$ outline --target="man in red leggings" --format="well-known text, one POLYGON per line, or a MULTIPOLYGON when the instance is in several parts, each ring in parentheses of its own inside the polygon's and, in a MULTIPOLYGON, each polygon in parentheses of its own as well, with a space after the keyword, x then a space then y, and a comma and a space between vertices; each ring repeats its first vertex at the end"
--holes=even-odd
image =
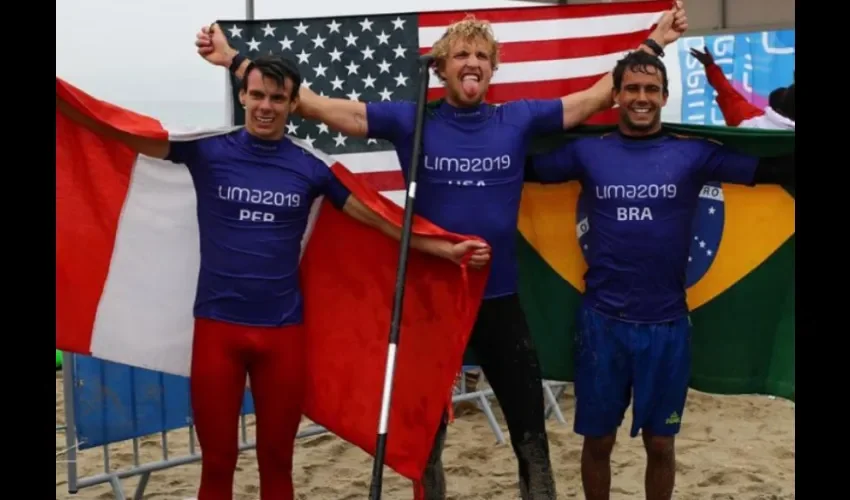
MULTIPOLYGON (((197 500, 231 500, 238 453, 238 421, 248 374, 255 404, 261 499, 266 500, 293 500, 292 469, 294 441, 302 414, 305 380, 305 336, 302 324, 302 297, 298 279, 301 244, 313 200, 325 195, 335 207, 397 239, 401 232, 357 200, 333 175, 325 163, 283 135, 288 116, 297 106, 301 78, 295 64, 279 57, 269 56, 252 61, 241 84, 240 100, 245 109, 246 127, 227 134, 180 143, 139 138, 91 122, 57 101, 57 108, 102 135, 120 140, 138 153, 188 166, 196 190, 201 260, 194 314, 196 318, 190 379, 193 414, 203 455, 201 484, 197 500)), ((473 240, 455 244, 443 240, 413 236, 411 248, 458 262, 471 251, 470 266, 479 268, 489 260, 489 246, 473 240)))

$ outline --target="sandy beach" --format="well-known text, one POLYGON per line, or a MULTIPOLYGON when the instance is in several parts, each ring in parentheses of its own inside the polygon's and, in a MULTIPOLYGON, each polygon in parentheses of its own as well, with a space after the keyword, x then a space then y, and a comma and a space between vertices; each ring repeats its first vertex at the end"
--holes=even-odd
MULTIPOLYGON (((794 405, 788 401, 760 396, 715 396, 691 391, 683 422, 683 428, 677 443, 678 476, 675 498, 681 500, 794 500, 795 452, 794 405)), ((478 412, 461 416, 450 426, 444 457, 448 479, 449 499, 515 500, 518 496, 514 458, 509 444, 498 445, 484 415, 478 412)), ((351 500, 368 498, 372 459, 360 450, 329 434, 300 440, 296 449, 294 475, 297 498, 305 500, 351 500)), ((550 442, 560 498, 582 498, 579 470, 580 441, 569 425, 563 425, 552 419, 549 424, 550 442)), ((643 498, 644 457, 640 438, 630 440, 627 424, 621 430, 613 458, 613 498, 619 500, 643 498)), ((195 496, 200 474, 200 463, 195 463, 155 473, 151 476, 144 498, 162 500, 183 500, 195 496)), ((93 486, 71 496, 67 489, 67 470, 64 461, 65 436, 57 431, 56 499, 60 500, 114 499, 109 485, 93 486)), ((238 500, 258 499, 257 465, 254 451, 242 453, 238 466, 234 498, 238 500)), ((409 500, 411 496, 410 482, 389 471, 384 480, 384 499, 389 500, 409 500)), ((103 471, 103 454, 101 448, 78 453, 79 475, 84 477, 103 471)), ((132 442, 110 445, 111 469, 123 469, 132 463, 132 442)), ((188 431, 168 432, 169 451, 174 456, 187 453, 189 446, 188 431)), ((162 456, 159 435, 141 441, 140 451, 143 461, 153 461, 162 456)), ((62 374, 56 373, 56 425, 64 425, 62 374)), ((569 385, 559 404, 567 420, 571 421, 574 403, 569 385)), ((131 498, 139 479, 123 480, 125 494, 131 498)), ((249 418, 248 435, 253 439, 253 421, 249 418)), ((495 413, 501 419, 497 404, 493 402, 495 413)), ((625 423, 632 421, 629 412, 625 423)))

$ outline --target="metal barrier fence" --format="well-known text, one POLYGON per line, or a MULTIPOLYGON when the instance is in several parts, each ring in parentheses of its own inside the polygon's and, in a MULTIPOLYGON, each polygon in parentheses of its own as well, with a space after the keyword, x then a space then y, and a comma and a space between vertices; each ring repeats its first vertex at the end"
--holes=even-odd
MULTIPOLYGON (((132 498, 141 500, 152 473, 200 461, 202 456, 197 447, 189 400, 187 379, 63 352, 63 378, 65 425, 56 425, 56 432, 65 432, 65 449, 57 453, 57 462, 62 458, 67 465, 68 492, 74 494, 83 489, 102 484, 109 484, 116 500, 126 500, 122 480, 138 476, 139 480, 132 498), (79 454, 101 447, 103 455, 102 471, 84 476, 77 460, 79 454), (110 445, 132 442, 132 465, 121 468, 112 467, 110 445), (188 452, 179 454, 169 447, 168 435, 173 431, 189 431, 188 452), (139 450, 157 434, 161 455, 157 461, 143 461, 139 450)), ((490 388, 467 392, 462 380, 460 389, 453 397, 453 402, 474 401, 485 415, 498 443, 505 444, 505 438, 489 401, 493 394, 490 388)), ((557 402, 567 384, 560 382, 544 381, 547 419, 554 414, 557 422, 566 423, 557 402)), ((249 438, 248 419, 254 411, 250 393, 246 391, 240 423, 240 451, 255 449, 255 442, 249 438)), ((299 431, 298 439, 329 432, 321 426, 311 424, 299 431)))

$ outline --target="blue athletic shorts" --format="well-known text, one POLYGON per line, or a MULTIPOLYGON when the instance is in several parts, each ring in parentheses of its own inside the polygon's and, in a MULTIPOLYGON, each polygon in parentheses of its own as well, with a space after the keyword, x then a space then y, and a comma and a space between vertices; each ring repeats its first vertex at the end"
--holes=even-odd
POLYGON ((679 432, 687 395, 691 364, 691 341, 690 320, 688 316, 670 322, 645 324, 624 322, 583 307, 579 309, 578 326, 575 341, 575 385, 576 407, 574 430, 577 434, 589 437, 599 437, 614 434, 622 422, 628 405, 633 397, 633 421, 630 434, 634 438, 642 428, 648 435, 671 436, 679 432))

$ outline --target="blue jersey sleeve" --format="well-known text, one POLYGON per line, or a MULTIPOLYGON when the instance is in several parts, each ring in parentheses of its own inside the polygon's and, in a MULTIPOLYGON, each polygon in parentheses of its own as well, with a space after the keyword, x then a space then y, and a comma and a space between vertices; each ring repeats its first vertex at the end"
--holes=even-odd
POLYGON ((548 134, 558 132, 563 130, 563 105, 561 99, 548 99, 526 100, 530 111, 530 131, 535 134, 548 134))
POLYGON ((366 110, 368 134, 369 138, 383 139, 395 144, 414 133, 416 106, 414 102, 404 101, 386 101, 382 102, 366 102, 366 110))
POLYGON ((699 156, 701 163, 698 167, 700 171, 703 182, 716 182, 746 185, 754 185, 756 168, 759 161, 758 157, 740 153, 720 144, 711 141, 703 140, 701 144, 703 149, 703 154, 699 156))
POLYGON ((326 165, 322 164, 318 166, 321 172, 320 176, 318 190, 320 195, 326 196, 331 203, 338 209, 342 210, 350 195, 350 191, 333 173, 326 165))
POLYGON ((583 166, 578 152, 579 146, 579 141, 571 141, 568 143, 550 152, 531 156, 526 166, 526 181, 545 183, 560 183, 580 179, 583 172, 583 166))
POLYGON ((165 159, 171 162, 185 165, 191 169, 198 161, 201 155, 202 144, 202 140, 193 140, 189 141, 169 141, 169 151, 165 159))

